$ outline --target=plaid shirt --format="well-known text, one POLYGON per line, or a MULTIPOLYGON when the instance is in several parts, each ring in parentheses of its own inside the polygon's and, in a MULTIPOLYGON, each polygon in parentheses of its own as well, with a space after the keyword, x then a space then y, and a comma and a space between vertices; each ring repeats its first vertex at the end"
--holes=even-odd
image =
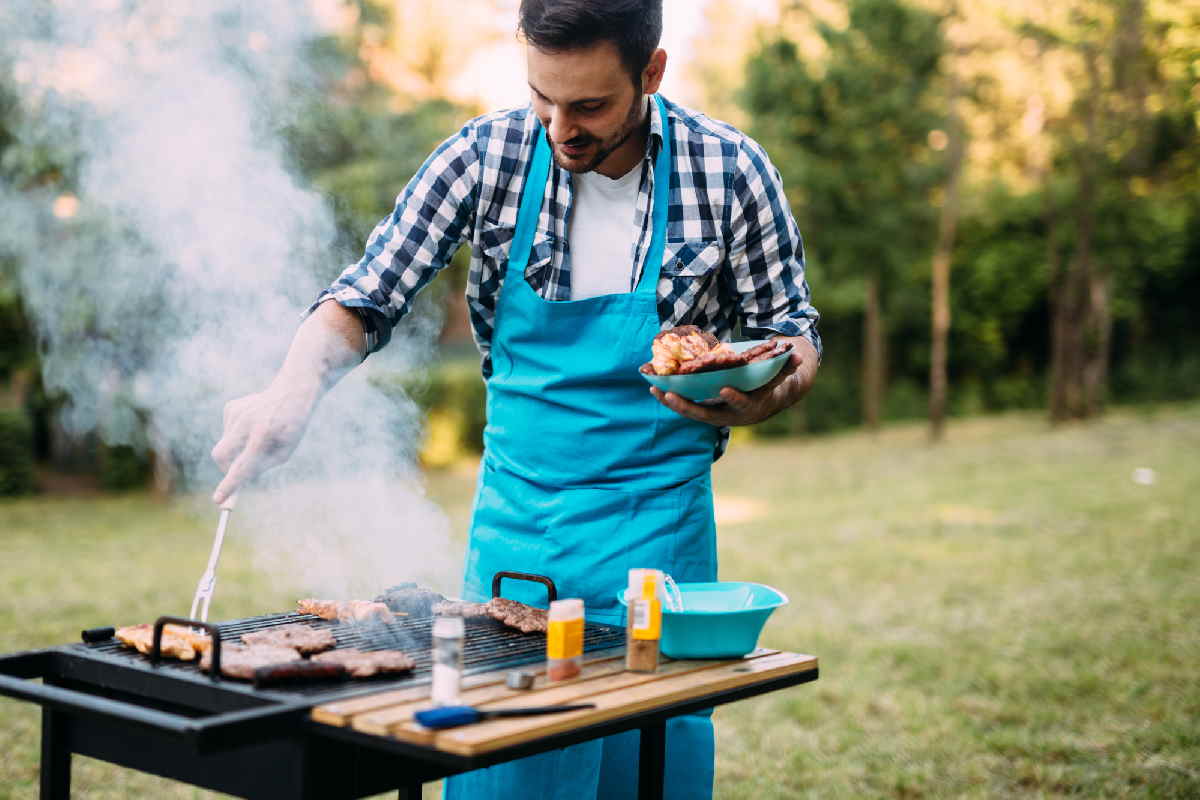
MULTIPOLYGON (((663 329, 693 323, 725 341, 740 327, 742 337, 804 336, 821 352, 817 310, 810 304, 801 237, 784 195, 780 176, 760 146, 735 128, 666 101, 674 157, 665 250, 657 290, 659 316, 663 329)), ((365 325, 369 353, 386 345, 394 325, 410 310, 415 295, 447 264, 461 243, 470 241, 471 253, 466 295, 474 337, 482 355, 484 377, 491 375, 490 350, 497 302, 526 175, 538 130, 536 116, 527 107, 488 114, 472 120, 435 150, 399 196, 394 209, 372 232, 361 260, 345 270, 311 307, 332 298, 357 312, 365 325)), ((568 225, 572 208, 571 173, 552 165, 526 275, 531 288, 548 301, 568 300, 572 296, 568 225)), ((651 235, 652 166, 664 134, 661 117, 653 112, 634 218, 630 287, 635 288, 651 235)))

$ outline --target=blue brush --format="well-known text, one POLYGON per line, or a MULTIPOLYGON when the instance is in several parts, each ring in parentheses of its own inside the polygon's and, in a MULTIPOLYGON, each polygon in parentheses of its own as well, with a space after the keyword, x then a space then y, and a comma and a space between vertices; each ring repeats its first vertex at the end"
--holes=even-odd
POLYGON ((441 729, 466 725, 489 719, 502 717, 530 716, 556 713, 596 707, 591 703, 585 704, 561 705, 483 710, 468 706, 447 706, 416 712, 414 716, 417 722, 426 728, 441 729))

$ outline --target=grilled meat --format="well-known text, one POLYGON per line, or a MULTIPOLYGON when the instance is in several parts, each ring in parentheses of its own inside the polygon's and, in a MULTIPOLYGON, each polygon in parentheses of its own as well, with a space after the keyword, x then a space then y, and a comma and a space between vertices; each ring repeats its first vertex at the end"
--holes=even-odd
POLYGON ((346 601, 328 601, 309 598, 297 601, 297 610, 301 613, 316 615, 324 619, 355 622, 371 619, 378 619, 382 621, 388 621, 392 620, 392 614, 384 603, 358 600, 346 601))
POLYGON ((243 643, 249 646, 266 645, 292 648, 305 655, 321 652, 336 647, 336 639, 329 629, 319 629, 299 622, 245 634, 241 638, 243 643))
MULTIPOLYGON (((221 674, 227 677, 245 680, 252 680, 258 668, 301 660, 300 652, 293 648, 261 644, 252 646, 248 645, 229 644, 221 646, 221 674)), ((211 650, 206 650, 201 657, 200 666, 203 671, 211 670, 211 650)))
POLYGON ((448 600, 444 602, 436 603, 431 608, 432 613, 437 616, 461 617, 466 618, 480 618, 489 616, 487 604, 461 601, 448 600))
POLYGON ((770 341, 761 343, 741 353, 742 359, 747 363, 751 363, 763 360, 766 360, 790 351, 793 346, 791 342, 780 342, 777 340, 770 341))
POLYGON ((491 618, 511 627, 526 633, 535 632, 547 632, 548 612, 507 598, 497 597, 485 603, 474 603, 458 601, 448 601, 444 603, 435 604, 432 609, 434 614, 445 616, 460 616, 466 618, 491 618))
POLYGON ((741 355, 726 346, 722 349, 716 349, 679 363, 674 374, 689 374, 726 369, 742 366, 746 363, 741 355))
POLYGON ((257 668, 254 672, 253 679, 256 687, 261 687, 317 681, 340 680, 347 678, 350 674, 341 663, 320 663, 309 660, 302 660, 275 664, 257 668))
POLYGON ((446 598, 439 593, 420 587, 415 583, 403 583, 389 588, 382 594, 374 598, 374 601, 383 603, 394 613, 401 613, 424 617, 431 615, 434 604, 445 602, 446 598))
POLYGON ((668 375, 706 372, 743 366, 750 363, 779 355, 791 349, 791 344, 772 341, 761 343, 740 353, 736 352, 726 343, 718 341, 715 337, 693 325, 686 325, 659 332, 651 343, 652 360, 641 366, 640 371, 646 374, 668 375))
POLYGON ((525 633, 536 632, 546 633, 548 626, 548 612, 519 602, 500 597, 495 597, 487 603, 488 611, 490 616, 508 626, 520 630, 525 633))
POLYGON ((351 648, 323 652, 312 657, 311 661, 324 664, 335 664, 343 666, 352 678, 363 678, 381 674, 411 671, 415 665, 414 660, 401 651, 393 650, 363 651, 351 648))
MULTIPOLYGON (((184 626, 168 624, 164 626, 160 648, 161 655, 186 661, 193 660, 199 652, 205 652, 211 645, 210 637, 206 634, 195 632, 184 626)), ((153 646, 153 624, 147 623, 119 628, 115 632, 115 636, 122 644, 134 648, 144 654, 151 654, 153 646)))

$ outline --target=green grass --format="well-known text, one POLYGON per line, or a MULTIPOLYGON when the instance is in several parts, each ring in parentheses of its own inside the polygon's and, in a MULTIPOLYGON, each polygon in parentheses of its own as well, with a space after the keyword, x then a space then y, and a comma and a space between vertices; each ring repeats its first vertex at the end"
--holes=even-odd
MULTIPOLYGON (((818 682, 725 707, 717 713, 719 798, 870 797, 1192 797, 1200 795, 1200 578, 1200 405, 1145 412, 1115 411, 1100 423, 1050 430, 1039 416, 1013 415, 955 422, 944 445, 930 447, 920 425, 767 444, 738 442, 716 468, 722 577, 768 582, 791 596, 764 631, 763 645, 818 654, 822 673, 818 682), (1157 470, 1154 485, 1137 485, 1130 474, 1142 465, 1157 470)), ((67 642, 90 624, 144 620, 186 605, 210 543, 213 516, 198 503, 165 504, 138 495, 74 500, 38 499, 0 503, 0 653, 67 642)), ((31 705, 0 700, 0 799, 36 797, 39 718, 31 705)), ((262 578, 236 540, 222 566, 219 599, 222 617, 287 607, 295 592, 262 578)), ((74 772, 79 797, 211 797, 215 795, 79 758, 74 772)), ((465 528, 472 486, 469 471, 431 474, 428 493, 446 508, 459 533, 465 528)))

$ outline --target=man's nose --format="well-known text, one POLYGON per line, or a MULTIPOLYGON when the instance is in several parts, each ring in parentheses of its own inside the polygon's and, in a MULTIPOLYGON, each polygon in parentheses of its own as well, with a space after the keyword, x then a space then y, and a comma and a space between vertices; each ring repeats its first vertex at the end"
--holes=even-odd
POLYGON ((576 136, 577 130, 575 125, 569 114, 561 110, 555 109, 552 113, 551 117, 547 125, 547 129, 552 141, 560 143, 568 141, 576 136))

